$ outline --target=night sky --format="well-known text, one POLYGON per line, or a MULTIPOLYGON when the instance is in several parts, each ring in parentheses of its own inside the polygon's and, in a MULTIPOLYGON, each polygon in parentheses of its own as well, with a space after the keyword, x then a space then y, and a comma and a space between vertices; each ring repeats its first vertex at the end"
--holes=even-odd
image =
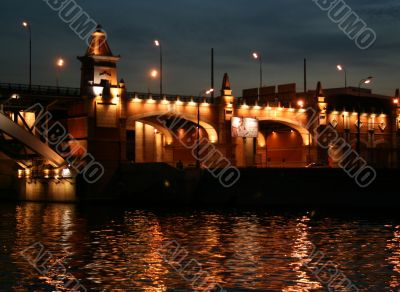
MULTIPOLYGON (((399 72, 400 60, 399 52, 400 44, 400 1, 378 0, 346 0, 347 4, 376 32, 378 37, 376 43, 368 50, 360 50, 316 5, 312 0, 92 0, 77 0, 87 13, 105 28, 109 37, 109 43, 114 54, 123 56, 119 65, 119 78, 124 78, 129 91, 146 91, 149 86, 153 92, 158 91, 157 82, 148 78, 149 70, 158 67, 158 50, 153 45, 153 40, 157 38, 163 42, 165 62, 165 93, 197 95, 203 88, 210 88, 210 48, 215 47, 216 83, 219 90, 224 71, 229 73, 235 95, 240 96, 243 88, 256 87, 258 83, 258 65, 250 56, 253 49, 261 50, 264 61, 264 83, 268 85, 297 82, 299 91, 303 91, 303 58, 307 57, 309 65, 309 89, 314 89, 317 81, 321 81, 324 87, 344 87, 344 76, 336 70, 336 64, 341 63, 348 67, 349 85, 356 86, 361 78, 371 75, 376 77, 372 86, 373 92, 391 95, 400 84, 399 72)), ((64 57, 67 63, 61 75, 61 85, 79 87, 80 65, 76 57, 85 53, 86 45, 42 0, 3 0, 0 12, 1 25, 0 70, 0 82, 28 83, 28 34, 21 25, 22 20, 31 21, 33 37, 33 84, 56 85, 55 62, 58 57, 64 57)))

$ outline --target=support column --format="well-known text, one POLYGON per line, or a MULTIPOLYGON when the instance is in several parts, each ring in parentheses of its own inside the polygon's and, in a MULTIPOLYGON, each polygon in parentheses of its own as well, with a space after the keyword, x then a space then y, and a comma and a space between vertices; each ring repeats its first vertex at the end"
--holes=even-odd
POLYGON ((135 162, 138 163, 143 163, 144 161, 144 124, 140 122, 135 122, 135 162))

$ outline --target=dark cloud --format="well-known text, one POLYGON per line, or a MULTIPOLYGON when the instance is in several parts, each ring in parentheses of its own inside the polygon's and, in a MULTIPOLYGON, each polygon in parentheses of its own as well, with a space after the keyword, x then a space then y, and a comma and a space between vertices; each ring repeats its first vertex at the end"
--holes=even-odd
MULTIPOLYGON (((370 74, 376 76, 374 91, 390 94, 400 83, 397 73, 400 59, 397 53, 400 43, 397 33, 400 27, 398 16, 400 5, 397 1, 350 0, 346 1, 378 34, 377 42, 369 50, 361 51, 338 28, 311 0, 145 0, 83 0, 77 2, 107 30, 112 51, 123 56, 119 66, 120 77, 124 77, 130 90, 143 91, 150 87, 156 90, 157 86, 154 81, 150 82, 147 75, 150 69, 158 65, 157 50, 151 44, 156 37, 163 41, 165 53, 166 85, 168 93, 196 94, 209 84, 210 49, 214 46, 216 55, 216 76, 218 85, 224 72, 229 72, 236 95, 240 95, 242 88, 256 86, 258 78, 257 64, 249 57, 252 49, 260 50, 264 55, 265 84, 295 82, 302 84, 302 66, 304 56, 309 60, 309 83, 312 88, 320 79, 326 87, 342 86, 342 76, 334 70, 338 62, 348 65, 350 83, 356 84, 360 78, 370 74)), ((0 82, 27 82, 27 44, 26 33, 19 24, 25 18, 32 21, 34 38, 34 83, 55 84, 54 60, 59 56, 64 56, 68 61, 68 65, 62 73, 62 85, 79 86, 79 63, 75 57, 85 52, 85 43, 74 34, 42 0, 6 0, 2 3, 0 32, 2 36, 0 82)))

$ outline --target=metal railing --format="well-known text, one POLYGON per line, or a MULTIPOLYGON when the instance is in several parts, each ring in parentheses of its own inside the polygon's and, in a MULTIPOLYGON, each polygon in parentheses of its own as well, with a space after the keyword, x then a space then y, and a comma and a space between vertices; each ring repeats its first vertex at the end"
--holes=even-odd
POLYGON ((10 93, 20 94, 23 93, 39 95, 51 95, 68 96, 75 97, 80 96, 80 88, 64 87, 51 86, 33 85, 30 86, 26 84, 4 83, 0 83, 0 91, 6 91, 10 93))

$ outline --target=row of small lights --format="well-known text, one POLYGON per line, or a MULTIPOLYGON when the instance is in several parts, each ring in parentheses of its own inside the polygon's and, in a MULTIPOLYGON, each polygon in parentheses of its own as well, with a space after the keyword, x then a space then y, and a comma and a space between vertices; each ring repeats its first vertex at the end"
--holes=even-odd
MULTIPOLYGON (((166 104, 170 104, 175 102, 174 101, 170 101, 165 98, 162 100, 156 100, 150 97, 150 98, 145 99, 141 99, 137 97, 133 97, 135 98, 132 98, 132 102, 139 103, 144 102, 152 104, 159 103, 168 105, 166 104)), ((204 106, 209 106, 210 104, 205 100, 202 102, 195 102, 193 99, 189 102, 184 102, 180 100, 179 99, 175 101, 176 106, 177 105, 185 105, 185 104, 193 106, 197 106, 199 103, 204 106)))
POLYGON ((251 107, 251 106, 245 104, 240 106, 241 109, 249 109, 251 108, 255 110, 263 110, 261 109, 268 110, 275 110, 282 111, 287 110, 293 112, 297 111, 296 110, 300 112, 306 112, 306 110, 302 108, 298 109, 293 108, 277 107, 273 107, 267 106, 263 108, 263 107, 256 105, 251 107))
MULTIPOLYGON (((159 103, 167 105, 173 103, 175 102, 172 101, 170 101, 166 99, 161 100, 155 100, 151 98, 146 100, 145 101, 147 103, 152 104, 159 103)), ((193 100, 189 102, 183 102, 179 100, 178 99, 175 103, 177 105, 183 105, 188 104, 186 105, 196 106, 200 103, 197 102, 194 102, 193 100)), ((143 102, 144 100, 136 97, 132 99, 132 102, 139 103, 143 102)), ((205 101, 200 104, 204 106, 208 106, 211 104, 205 101)))
MULTIPOLYGON (((169 101, 165 99, 161 100, 155 100, 151 98, 144 100, 136 97, 132 99, 132 102, 138 103, 142 103, 144 101, 149 104, 152 104, 159 103, 167 105, 168 104, 174 103, 177 105, 185 105, 196 106, 200 103, 193 101, 187 102, 183 102, 178 99, 177 101, 173 102, 174 101, 169 101)), ((297 109, 293 108, 290 108, 278 107, 278 110, 281 111, 285 110, 294 111, 297 109)), ((240 106, 241 109, 248 109, 251 107, 247 105, 245 104, 240 106)), ((252 108, 256 110, 260 110, 263 108, 260 106, 256 105, 252 107, 252 108)), ((211 104, 206 101, 205 101, 200 104, 203 106, 208 106, 211 104)), ((274 109, 273 107, 267 106, 263 109, 270 110, 274 109)), ((305 112, 306 110, 302 108, 296 110, 300 111, 301 112, 305 112)), ((232 107, 232 104, 229 104, 228 107, 232 107)))
MULTIPOLYGON (((42 173, 44 178, 48 179, 52 177, 55 179, 67 178, 71 178, 72 176, 71 170, 69 168, 65 168, 63 169, 56 169, 52 170, 48 169, 44 169, 42 173)), ((32 170, 30 169, 19 169, 18 172, 18 178, 31 178, 32 174, 32 170)))
MULTIPOLYGON (((138 98, 137 96, 131 99, 132 103, 133 102, 141 103, 140 102, 146 101, 146 103, 156 103, 169 104, 174 102, 174 101, 170 101, 165 98, 162 100, 156 100, 151 97, 146 98, 148 99, 144 99, 138 98)), ((191 105, 196 105, 200 102, 195 102, 193 99, 189 102, 184 102, 178 99, 175 102, 176 104, 180 105, 184 105, 185 103, 191 105)), ((298 105, 301 108, 305 107, 304 106, 304 102, 299 100, 298 105)), ((253 106, 254 109, 262 109, 262 107, 258 105, 253 106)), ((239 107, 243 108, 249 108, 250 106, 244 104, 239 107)), ((205 100, 201 103, 204 105, 209 105, 205 98, 205 100)), ((213 91, 207 91, 206 94, 209 94, 213 91)), ((266 109, 273 109, 269 106, 267 106, 266 109)), ((283 110, 284 108, 283 107, 279 107, 279 109, 283 110)), ((230 103, 228 106, 232 106, 230 103)), ((289 108, 293 110, 295 109, 293 108, 289 108)))
MULTIPOLYGON (((344 111, 341 113, 337 112, 339 111, 334 111, 330 114, 335 115, 340 115, 340 114, 344 116, 350 116, 350 112, 344 111)), ((366 116, 370 115, 370 117, 376 117, 377 115, 378 114, 374 114, 362 113, 361 116, 366 116)), ((355 116, 359 114, 357 112, 353 112, 352 111, 351 115, 355 116)), ((379 115, 379 117, 386 117, 387 115, 382 113, 382 114, 379 115)))
MULTIPOLYGON (((162 100, 156 100, 152 98, 142 99, 136 97, 132 98, 132 102, 139 103, 145 102, 151 104, 160 103, 166 105, 173 103, 180 106, 183 105, 197 106, 200 102, 195 102, 193 99, 189 102, 184 102, 179 99, 175 101, 170 101, 165 98, 162 100)), ((304 108, 304 101, 299 101, 297 105, 301 108, 297 109, 293 108, 277 107, 265 106, 264 108, 258 105, 251 106, 244 104, 240 106, 241 109, 268 110, 275 110, 282 111, 287 110, 293 112, 297 111, 302 112, 307 112, 304 108)), ((210 104, 206 100, 201 103, 202 106, 209 106, 210 104)), ((351 114, 343 110, 342 115, 347 116, 351 114)), ((398 104, 399 100, 397 98, 393 100, 393 104, 398 104)), ((337 111, 334 111, 330 114, 335 115, 341 114, 337 111)), ((386 114, 381 113, 380 117, 386 117, 386 114)), ((371 114, 370 117, 376 117, 376 114, 371 114)), ((352 115, 357 115, 357 112, 353 112, 352 115)), ((362 116, 368 115, 367 113, 363 113, 362 116)), ((228 107, 232 107, 232 104, 229 104, 228 107)))

